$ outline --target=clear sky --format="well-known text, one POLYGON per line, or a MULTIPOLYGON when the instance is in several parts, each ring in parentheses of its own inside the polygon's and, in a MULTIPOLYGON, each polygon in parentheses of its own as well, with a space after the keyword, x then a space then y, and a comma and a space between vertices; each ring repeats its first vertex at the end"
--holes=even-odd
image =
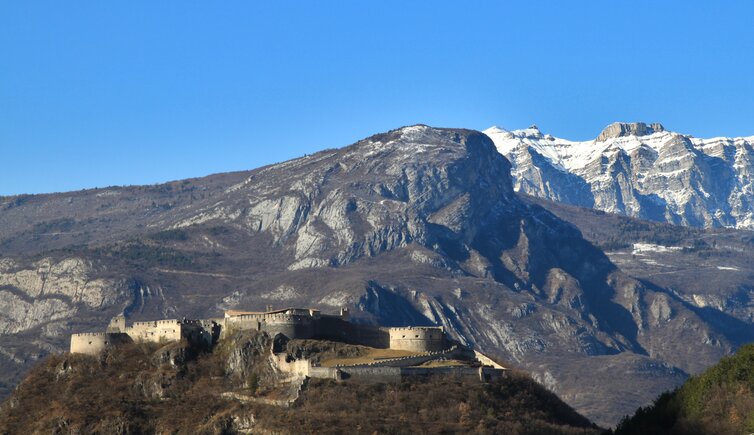
POLYGON ((495 124, 512 130, 536 123, 545 132, 572 139, 593 139, 606 124, 615 121, 659 121, 672 130, 700 136, 754 136, 754 1, 541 1, 499 2, 391 1, 222 1, 29 1, 0 1, 0 195, 59 191, 124 184, 145 184, 257 167, 323 149, 344 146, 371 134, 414 123, 483 129, 495 124))

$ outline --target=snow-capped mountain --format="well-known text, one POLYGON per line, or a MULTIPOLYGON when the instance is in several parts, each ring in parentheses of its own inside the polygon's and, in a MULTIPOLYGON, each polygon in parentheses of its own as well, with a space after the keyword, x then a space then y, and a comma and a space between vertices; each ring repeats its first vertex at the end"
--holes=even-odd
POLYGON ((640 218, 698 227, 721 227, 754 228, 754 137, 701 139, 665 130, 661 124, 629 123, 613 123, 604 129, 594 141, 571 141, 544 134, 534 125, 526 129, 508 131, 496 126, 484 131, 494 142, 498 150, 510 160, 515 189, 538 197, 640 218))

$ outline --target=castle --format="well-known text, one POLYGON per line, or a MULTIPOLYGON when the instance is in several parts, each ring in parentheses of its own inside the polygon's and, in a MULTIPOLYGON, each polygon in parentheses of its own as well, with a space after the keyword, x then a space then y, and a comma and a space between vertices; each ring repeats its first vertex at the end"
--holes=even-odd
POLYGON ((367 382, 398 381, 408 376, 439 374, 467 377, 488 381, 504 375, 505 368, 483 354, 452 342, 446 335, 443 326, 384 327, 351 322, 348 311, 345 307, 336 315, 324 314, 316 309, 290 308, 274 310, 270 307, 264 312, 226 310, 223 318, 197 320, 177 319, 137 322, 127 327, 124 315, 112 319, 105 332, 72 334, 70 352, 97 355, 110 346, 126 342, 172 342, 184 339, 193 344, 210 348, 223 336, 233 332, 246 330, 261 331, 275 338, 275 343, 292 339, 321 339, 365 346, 375 349, 389 350, 398 355, 376 358, 368 362, 357 361, 325 367, 308 359, 293 359, 273 343, 272 351, 277 369, 299 379, 309 378, 348 379, 367 382), (459 366, 441 364, 449 361, 466 361, 459 366))
POLYGON ((200 320, 174 319, 140 322, 135 322, 130 326, 126 325, 125 317, 121 315, 112 319, 105 332, 71 334, 70 353, 98 354, 108 346, 124 342, 165 342, 178 341, 184 338, 191 342, 210 346, 230 330, 248 330, 263 331, 274 337, 280 334, 289 339, 308 339, 313 338, 333 340, 379 348, 423 352, 439 351, 445 349, 448 343, 443 327, 430 326, 392 327, 382 327, 350 322, 348 310, 343 308, 338 315, 323 314, 317 309, 288 308, 259 312, 225 310, 223 318, 204 319, 200 320))

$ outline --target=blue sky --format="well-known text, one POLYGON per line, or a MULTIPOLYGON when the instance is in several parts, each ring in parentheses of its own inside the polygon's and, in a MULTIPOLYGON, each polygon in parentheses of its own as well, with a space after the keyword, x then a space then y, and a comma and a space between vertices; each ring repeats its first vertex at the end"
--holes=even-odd
POLYGON ((669 129, 699 136, 754 135, 754 1, 534 1, 506 2, 382 1, 377 2, 335 1, 300 2, 198 1, 59 2, 5 1, 0 6, 0 195, 60 191, 125 184, 147 184, 226 171, 249 169, 326 148, 343 146, 375 133, 414 123, 483 129, 495 124, 512 129, 535 123, 545 132, 573 139, 593 138, 611 121, 660 121, 669 129))

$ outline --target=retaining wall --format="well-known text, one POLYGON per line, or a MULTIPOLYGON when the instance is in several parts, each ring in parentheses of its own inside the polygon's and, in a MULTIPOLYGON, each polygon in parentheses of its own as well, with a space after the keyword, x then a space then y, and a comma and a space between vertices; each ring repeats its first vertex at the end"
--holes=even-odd
POLYGON ((497 369, 507 369, 492 359, 478 351, 474 350, 474 354, 477 360, 478 360, 484 365, 490 366, 497 369))
POLYGON ((450 349, 442 351, 426 352, 420 355, 394 358, 379 360, 373 362, 360 364, 348 365, 345 367, 379 367, 383 366, 402 367, 406 367, 418 365, 430 361, 447 357, 452 355, 457 351, 457 347, 455 345, 450 349))

